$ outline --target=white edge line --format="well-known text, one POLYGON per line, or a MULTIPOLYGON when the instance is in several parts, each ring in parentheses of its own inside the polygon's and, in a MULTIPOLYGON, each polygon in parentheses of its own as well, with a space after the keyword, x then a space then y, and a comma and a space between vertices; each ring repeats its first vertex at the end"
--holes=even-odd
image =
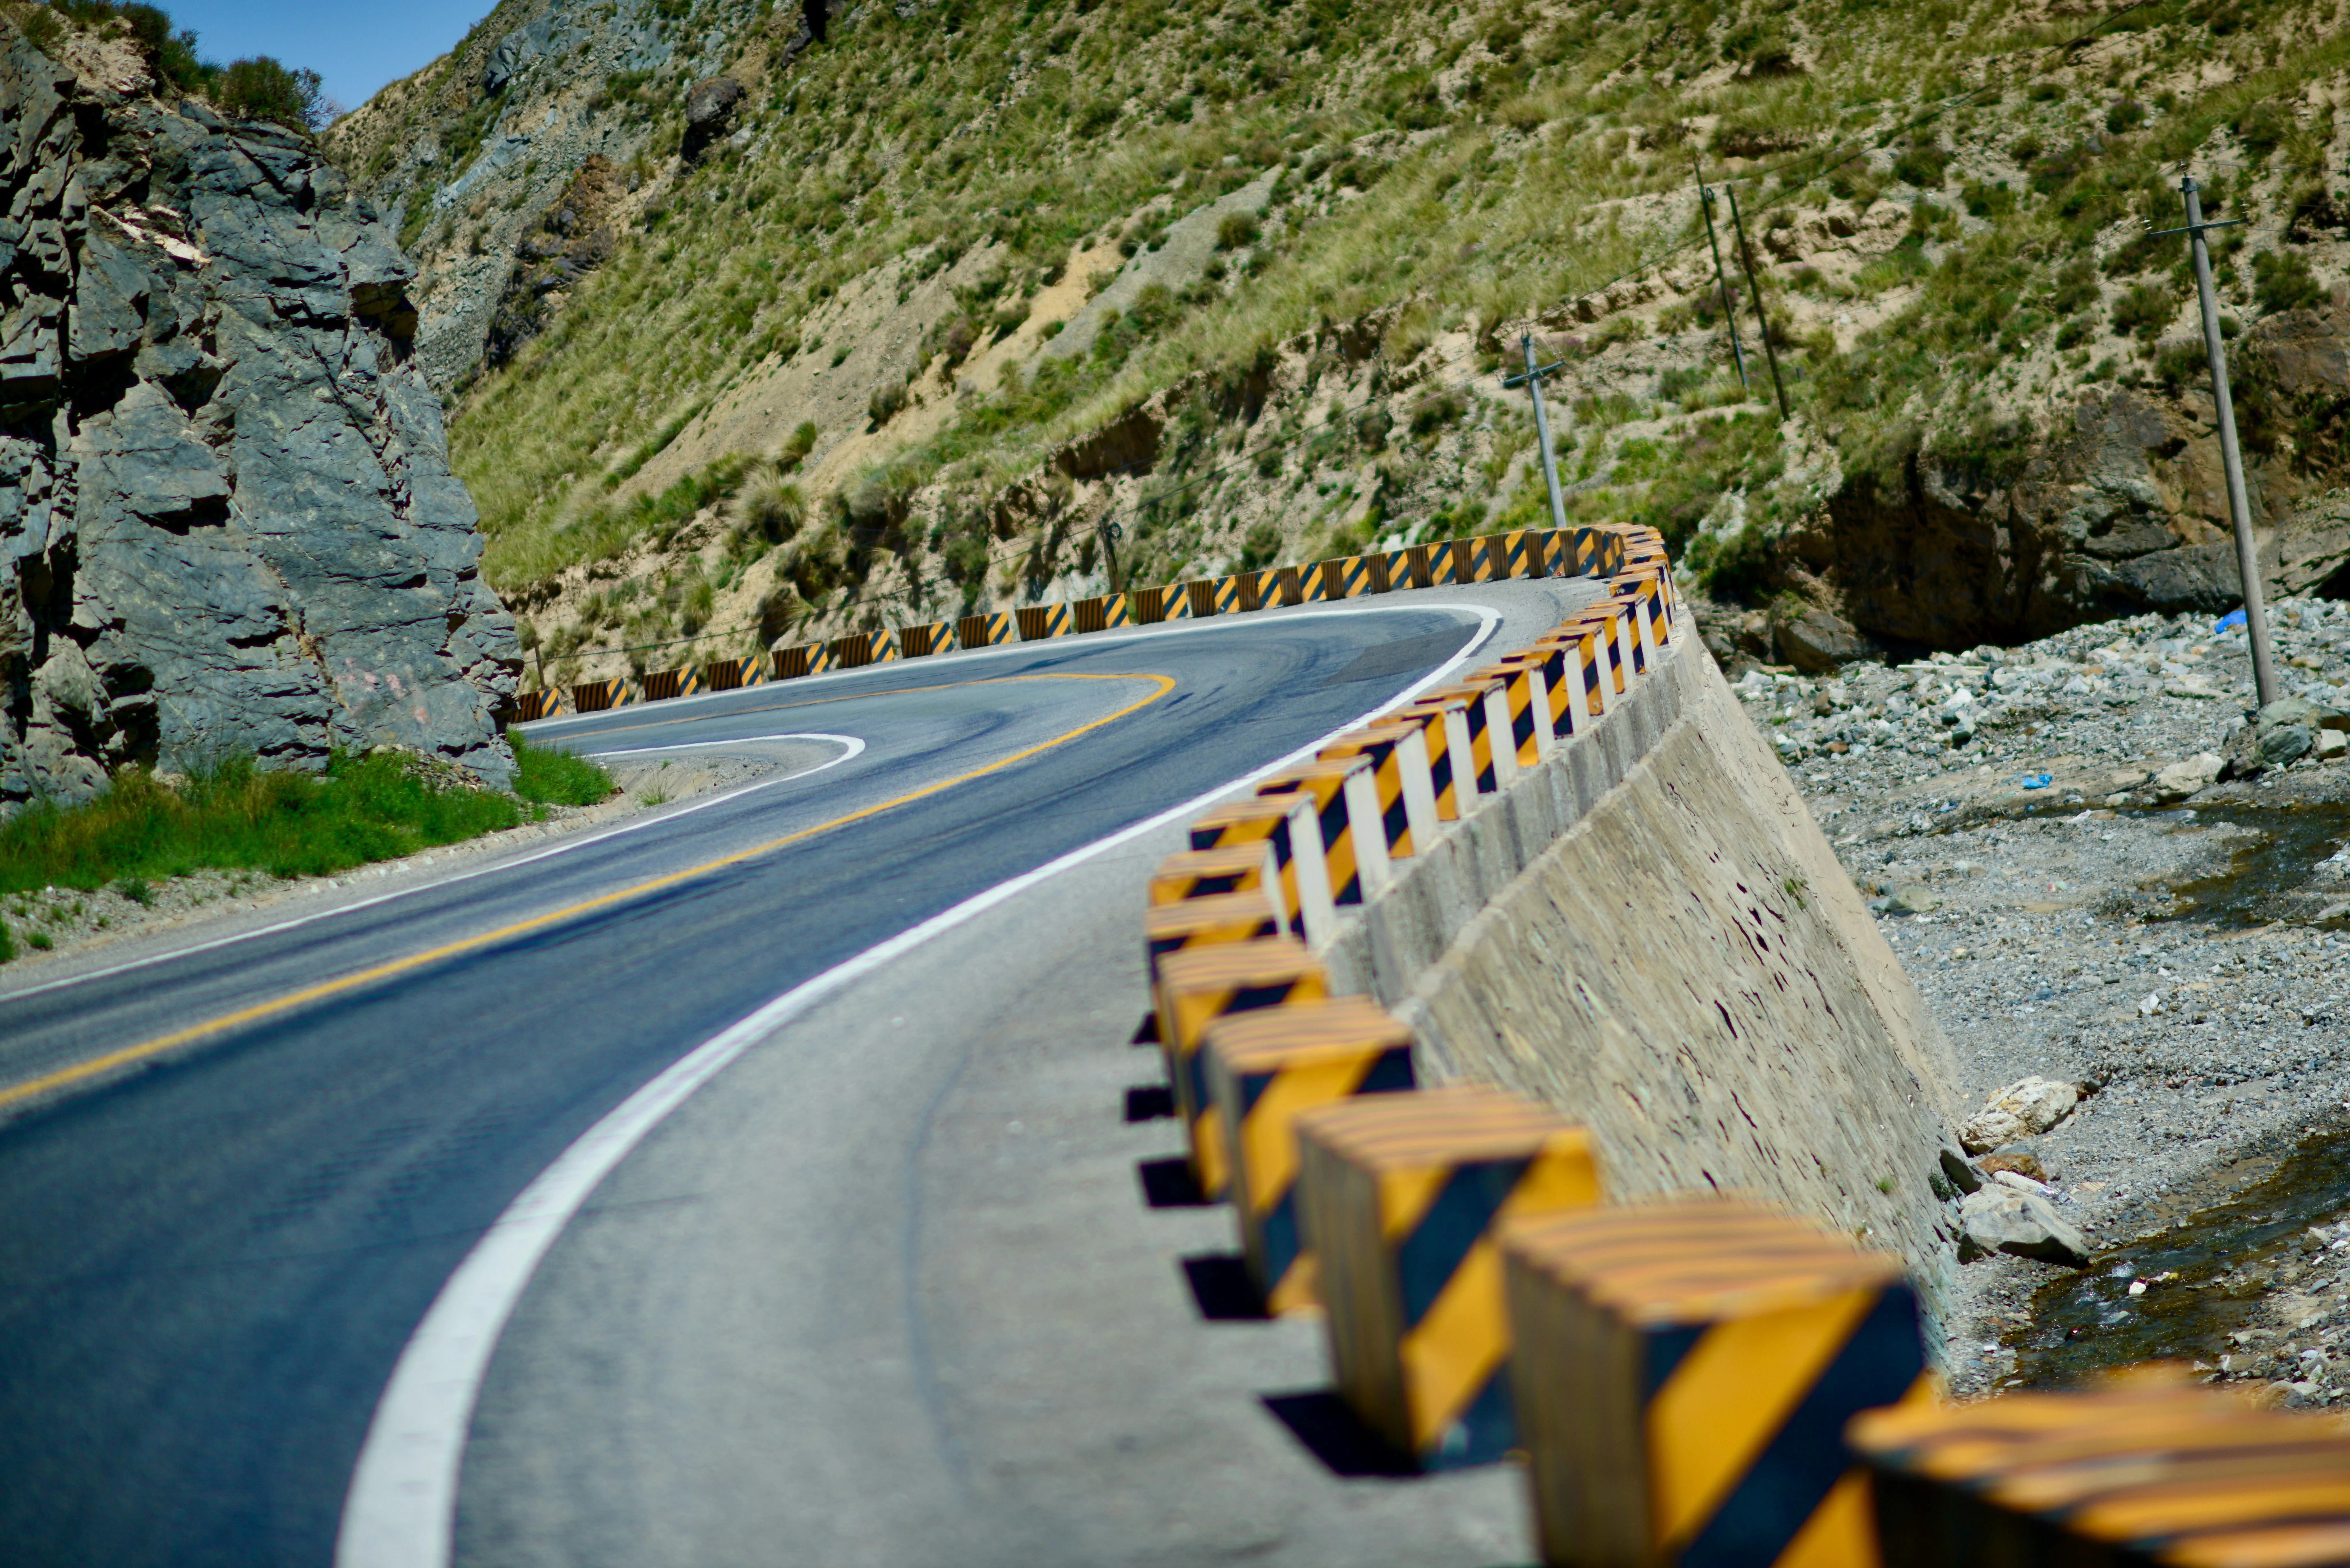
POLYGON ((594 757, 619 757, 715 747, 747 745, 795 740, 821 740, 849 742, 853 749, 846 755, 833 759, 833 763, 843 762, 863 751, 866 742, 850 737, 796 732, 782 734, 733 737, 694 742, 602 751, 584 750, 577 754, 594 757))
POLYGON ((455 1511, 464 1444, 484 1377, 504 1327, 543 1258, 599 1182, 671 1112, 759 1040, 843 987, 1039 883, 1313 754, 1332 740, 1440 681, 1473 654, 1501 623, 1501 613, 1482 606, 1448 604, 1425 607, 1471 611, 1481 621, 1475 636, 1447 663, 1347 724, 1241 777, 1003 882, 782 993, 681 1057, 579 1137, 507 1207, 458 1265, 405 1345, 372 1417, 346 1498, 336 1545, 335 1568, 446 1568, 452 1555, 455 1511))
MULTIPOLYGON (((853 737, 812 732, 786 737, 760 737, 756 739, 815 739, 844 743, 850 749, 814 767, 758 781, 696 801, 507 858, 495 858, 474 867, 303 913, 284 919, 182 947, 173 947, 109 966, 78 972, 14 990, 0 990, 0 1002, 6 1002, 280 932, 405 897, 521 867, 713 807, 758 791, 802 779, 848 761, 865 749, 865 742, 853 737)), ((461 847, 450 844, 428 853, 461 847)))
MULTIPOLYGON (((383 902, 532 863, 727 803, 755 791, 800 779, 850 759, 853 752, 807 770, 754 783, 581 837, 567 839, 536 851, 491 862, 468 870, 378 893, 369 898, 310 911, 271 923, 183 947, 175 947, 106 967, 76 972, 15 990, 0 987, 0 1003, 108 977, 237 942, 274 934, 321 919, 366 909, 383 902)), ((1159 636, 1231 630, 1243 623, 1237 616, 1191 618, 1157 624, 1124 633, 1086 634, 1075 652, 1159 636)), ((1294 606, 1259 613, 1282 620, 1337 618, 1394 610, 1442 609, 1492 615, 1484 607, 1451 602, 1410 603, 1384 598, 1378 603, 1366 603, 1348 607, 1290 612, 1294 606)), ((1014 656, 1026 651, 1043 651, 1043 641, 1066 644, 1073 639, 1057 639, 959 652, 941 657, 958 662, 1014 656)), ((799 679, 792 689, 806 690, 804 682, 826 682, 882 671, 888 666, 869 666, 799 679)), ((762 688, 742 688, 664 701, 663 711, 674 704, 735 696, 738 691, 756 691, 762 688)), ((546 725, 604 718, 619 709, 533 722, 534 732, 546 725)), ((812 735, 787 737, 844 740, 847 737, 812 735)), ((1263 625, 1252 615, 1246 625, 1263 625)), ((589 753, 593 755, 627 754, 619 753, 589 753)), ((925 659, 921 668, 935 668, 925 659)))

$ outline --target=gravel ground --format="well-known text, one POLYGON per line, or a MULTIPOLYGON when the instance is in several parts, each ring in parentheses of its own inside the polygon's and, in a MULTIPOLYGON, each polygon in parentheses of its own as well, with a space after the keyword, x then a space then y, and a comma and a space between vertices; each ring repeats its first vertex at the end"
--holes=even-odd
MULTIPOLYGON (((2350 763, 2312 758, 2188 794, 2153 778, 2164 766, 2222 749, 2247 717, 2252 679, 2242 633, 2215 634, 2210 619, 2146 618, 2079 628, 2028 646, 1808 678, 1749 664, 1731 671, 1750 713, 1773 741, 1956 1049, 1961 1115, 2027 1075, 2074 1082, 2087 1091, 2067 1120, 2001 1153, 2031 1158, 2095 1255, 2088 1271, 1999 1255, 1963 1268, 1948 1339, 1953 1392, 2065 1379, 2098 1365, 2162 1353, 2201 1360, 2215 1376, 2266 1382, 2296 1404, 2350 1396, 2350 763)), ((2330 709, 2350 708, 2350 605, 2289 599, 2272 610, 2282 672, 2293 693, 2330 709)))
POLYGON ((548 805, 544 819, 392 860, 373 863, 328 877, 277 878, 259 870, 204 871, 147 882, 143 901, 126 895, 120 884, 92 890, 52 887, 0 897, 0 915, 14 940, 16 958, 0 964, 0 979, 14 981, 45 962, 128 938, 169 930, 426 868, 531 842, 568 835, 691 796, 749 781, 773 772, 773 764, 753 758, 726 757, 695 762, 609 762, 605 765, 619 789, 608 800, 585 807, 548 805))

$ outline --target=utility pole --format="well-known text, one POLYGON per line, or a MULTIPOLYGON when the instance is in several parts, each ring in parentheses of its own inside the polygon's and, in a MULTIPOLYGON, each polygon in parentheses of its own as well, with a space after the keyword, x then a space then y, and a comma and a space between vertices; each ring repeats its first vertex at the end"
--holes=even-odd
POLYGON ((1567 524, 1564 511, 1562 492, 1556 473, 1552 440, 1541 389, 1542 378, 1563 368, 1565 359, 1538 368, 1531 332, 1521 336, 1526 370, 1517 376, 1505 378, 1503 383, 1505 389, 1525 384, 1531 392, 1540 454, 1555 529, 1565 530, 1567 524))
POLYGON ((1106 519, 1097 524, 1107 559, 1112 593, 1121 593, 1125 591, 1122 576, 1115 552, 1115 542, 1122 536, 1122 528, 1116 522, 1106 519))
POLYGON ((1692 161, 1701 199, 1701 208, 1737 371, 1743 390, 1750 389, 1740 336, 1736 326, 1734 300, 1728 287, 1712 217, 1713 192, 1702 181, 1701 168, 1693 151, 1692 161))
POLYGON ((1782 380, 1752 254, 1736 199, 1734 186, 1724 186, 1758 319, 1759 330, 1783 421, 1792 416, 1782 380))
POLYGON ((2188 223, 2183 228, 2157 232, 2160 234, 2185 233, 2189 237, 2196 277, 2226 484, 2238 555, 2245 618, 2253 664, 2257 702, 2263 709, 2280 696, 2265 612, 2264 601, 2232 407, 2227 366, 2205 231, 2242 222, 2235 219, 2209 223, 2203 220, 2199 188, 2192 175, 2184 175, 2179 182, 2188 223))

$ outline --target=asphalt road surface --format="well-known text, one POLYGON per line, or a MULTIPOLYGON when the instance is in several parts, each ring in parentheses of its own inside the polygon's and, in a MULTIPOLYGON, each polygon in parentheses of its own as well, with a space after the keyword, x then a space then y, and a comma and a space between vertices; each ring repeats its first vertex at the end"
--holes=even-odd
POLYGON ((1222 1209, 1152 1207, 1148 1167, 1180 1147, 1173 1122, 1144 1119, 1156 1061, 1127 1042, 1145 1002, 1138 940, 1142 881, 1180 838, 1182 809, 1370 712, 1455 658, 1522 643, 1591 590, 1573 581, 1440 590, 895 665, 545 724, 536 738, 588 753, 754 754, 777 765, 767 780, 555 848, 510 853, 452 877, 232 931, 176 936, 0 981, 0 1551, 11 1564, 723 1564, 1503 1563, 1529 1554, 1515 1478, 1500 1469, 1415 1480, 1358 1474, 1322 1423, 1318 1326, 1225 1319, 1232 1219, 1222 1209))

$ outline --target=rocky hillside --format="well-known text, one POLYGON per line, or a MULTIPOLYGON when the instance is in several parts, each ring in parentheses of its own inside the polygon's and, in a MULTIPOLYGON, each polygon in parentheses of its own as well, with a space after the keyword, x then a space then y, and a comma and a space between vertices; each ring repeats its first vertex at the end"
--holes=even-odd
MULTIPOLYGON (((1561 369, 1559 428, 1574 514, 1653 522, 1725 603, 1719 638, 1804 662, 2023 639, 2115 614, 2225 607, 2235 590, 2181 241, 2146 234, 2178 221, 2178 171, 2193 169, 2233 227, 2217 244, 2261 530, 2284 587, 2350 593, 2342 410, 2350 406, 2350 196, 2344 193, 2350 39, 2334 0, 1893 5, 1857 0, 1618 0, 1610 9, 1471 1, 1438 13, 1312 0, 1162 1, 504 0, 458 49, 337 126, 330 145, 421 258, 420 356, 452 402, 454 462, 484 508, 488 575, 522 615, 535 678, 567 679, 1054 596, 1545 516, 1523 396, 1498 387, 1525 333, 1561 369), (1692 171, 1735 186, 1771 325, 1782 412, 1743 280, 1733 281, 1747 378, 1735 368, 1692 171)), ((1741 240, 1721 202, 1713 214, 1735 280, 1741 240)))
POLYGON ((502 784, 513 767, 493 714, 513 693, 518 660, 512 622, 480 577, 476 511, 449 469, 440 402, 412 363, 411 268, 370 206, 300 133, 259 121, 227 123, 199 103, 158 101, 146 66, 120 32, 48 26, 36 48, 8 9, 0 14, 0 815, 33 798, 68 802, 93 794, 120 764, 181 769, 247 750, 280 765, 322 765, 331 748, 391 743, 446 756, 502 784))

